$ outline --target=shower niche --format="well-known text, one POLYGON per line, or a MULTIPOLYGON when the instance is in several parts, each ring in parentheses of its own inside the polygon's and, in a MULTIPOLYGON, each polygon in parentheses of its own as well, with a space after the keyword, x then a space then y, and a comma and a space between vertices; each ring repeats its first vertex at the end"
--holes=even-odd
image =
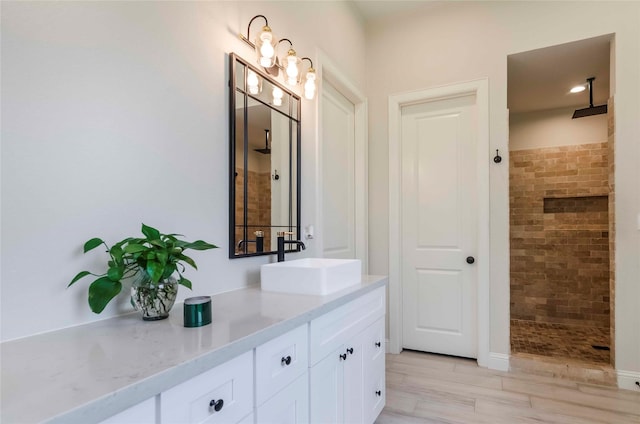
POLYGON ((229 258, 276 254, 276 233, 285 231, 291 239, 299 239, 300 231, 299 219, 300 213, 300 97, 237 55, 230 53, 230 159, 229 258))

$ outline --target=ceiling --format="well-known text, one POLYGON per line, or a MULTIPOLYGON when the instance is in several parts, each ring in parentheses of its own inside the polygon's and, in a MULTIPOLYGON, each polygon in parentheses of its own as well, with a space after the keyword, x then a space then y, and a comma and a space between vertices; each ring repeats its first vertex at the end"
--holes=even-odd
POLYGON ((420 7, 424 7, 429 4, 433 5, 440 2, 429 0, 409 0, 411 1, 401 0, 392 1, 390 0, 350 0, 366 21, 371 21, 393 14, 400 13, 420 7))
POLYGON ((588 77, 595 77, 593 84, 594 105, 606 104, 609 97, 610 73, 610 35, 583 40, 511 55, 507 57, 508 75, 508 107, 511 113, 518 113, 549 109, 568 108, 584 108, 589 106, 589 90, 574 94, 568 92, 575 85, 585 84, 588 77))
MULTIPOLYGON (((518 113, 561 108, 583 108, 589 106, 589 90, 574 94, 568 92, 575 85, 585 84, 588 77, 596 77, 593 86, 594 105, 606 104, 609 97, 610 76, 609 55, 611 35, 593 38, 516 54, 508 55, 508 107, 511 113, 518 113)), ((372 0, 351 0, 351 2, 368 23, 395 14, 404 14, 420 7, 422 13, 426 9, 444 3, 440 1, 418 0, 409 1, 372 0)))

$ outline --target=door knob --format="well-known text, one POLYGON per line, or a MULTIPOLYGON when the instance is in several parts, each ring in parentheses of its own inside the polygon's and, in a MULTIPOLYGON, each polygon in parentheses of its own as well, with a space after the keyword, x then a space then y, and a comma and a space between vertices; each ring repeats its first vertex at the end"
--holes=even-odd
POLYGON ((379 390, 374 393, 378 396, 381 396, 381 391, 379 390))
POLYGON ((338 355, 340 356, 340 359, 345 360, 347 359, 347 354, 345 353, 346 354, 342 354, 338 355))
POLYGON ((350 354, 353 354, 354 350, 353 348, 349 348, 345 350, 350 354))
POLYGON ((475 262, 475 258, 473 256, 469 256, 466 258, 466 262, 469 264, 473 264, 475 262))

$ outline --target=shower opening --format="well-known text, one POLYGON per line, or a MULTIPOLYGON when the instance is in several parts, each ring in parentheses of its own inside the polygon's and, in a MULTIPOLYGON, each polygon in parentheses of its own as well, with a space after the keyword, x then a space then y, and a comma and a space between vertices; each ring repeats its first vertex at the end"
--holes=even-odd
POLYGON ((545 357, 560 361, 609 366, 613 364, 613 309, 614 260, 613 102, 609 87, 611 35, 508 56, 509 146, 510 242, 510 310, 511 354, 517 356, 545 357), (569 92, 572 81, 583 81, 589 77, 596 77, 599 89, 597 104, 608 104, 608 113, 572 119, 573 111, 586 100, 569 92))

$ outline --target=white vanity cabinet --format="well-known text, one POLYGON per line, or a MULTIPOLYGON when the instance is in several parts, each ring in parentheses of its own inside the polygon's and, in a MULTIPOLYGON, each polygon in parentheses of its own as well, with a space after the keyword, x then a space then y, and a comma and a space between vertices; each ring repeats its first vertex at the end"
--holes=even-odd
POLYGON ((160 424, 231 423, 246 422, 245 418, 252 412, 254 403, 253 364, 253 351, 249 351, 233 359, 161 393, 160 398, 160 424))
POLYGON ((384 405, 385 398, 384 381, 384 327, 385 293, 382 287, 374 291, 312 321, 310 325, 311 366, 310 371, 310 423, 373 423, 384 405))
POLYGON ((12 386, 11 400, 3 403, 0 413, 0 422, 96 423, 101 424, 202 424, 225 423, 234 424, 373 423, 384 405, 385 364, 384 327, 386 277, 364 275, 360 284, 326 296, 264 292, 258 287, 248 287, 212 296, 212 324, 196 328, 184 328, 180 303, 169 319, 150 323, 130 317, 120 317, 0 344, 3 356, 0 374, 1 381, 29 381, 12 386), (119 349, 127 353, 128 361, 115 361, 110 353, 119 349), (39 408, 33 408, 33 386, 37 388, 39 408), (158 355, 158 346, 168 346, 156 360, 148 360, 158 355), (107 350, 105 355, 95 355, 96 346, 107 350), (44 350, 50 360, 43 362, 41 356, 44 350), (133 399, 143 401, 131 407, 133 399), (50 363, 58 365, 52 371, 50 363))

